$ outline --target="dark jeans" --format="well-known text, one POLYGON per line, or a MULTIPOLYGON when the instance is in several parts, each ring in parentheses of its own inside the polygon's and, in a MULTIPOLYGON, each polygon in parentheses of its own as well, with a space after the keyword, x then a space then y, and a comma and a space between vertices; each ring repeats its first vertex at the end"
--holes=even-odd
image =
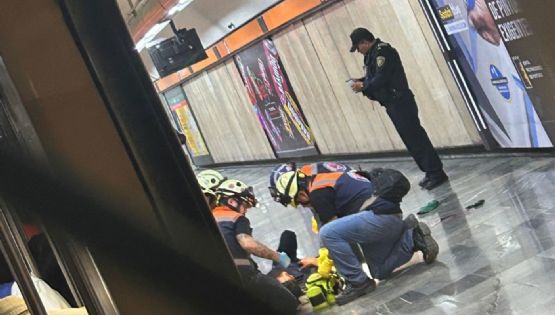
POLYGON ((249 278, 249 279, 246 283, 247 290, 255 297, 268 306, 273 309, 276 314, 295 314, 299 301, 287 288, 282 285, 275 279, 261 273, 258 273, 249 278))
POLYGON ((406 93, 393 103, 385 106, 387 112, 403 142, 420 169, 428 175, 434 175, 442 171, 443 167, 442 163, 425 130, 420 124, 417 105, 414 96, 410 93, 406 93))

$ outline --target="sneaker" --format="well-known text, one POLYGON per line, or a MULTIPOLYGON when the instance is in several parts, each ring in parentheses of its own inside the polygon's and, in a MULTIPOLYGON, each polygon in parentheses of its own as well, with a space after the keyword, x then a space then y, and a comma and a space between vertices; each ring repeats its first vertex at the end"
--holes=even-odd
POLYGON ((355 284, 347 283, 346 288, 340 293, 336 296, 335 300, 337 305, 343 305, 353 301, 354 300, 375 290, 376 284, 374 280, 368 278, 364 283, 360 284, 355 284))
POLYGON ((426 224, 422 222, 418 222, 417 226, 414 230, 413 233, 414 251, 422 251, 424 259, 427 264, 431 264, 435 261, 438 254, 439 248, 437 243, 431 235, 431 232, 429 228, 426 224))
POLYGON ((415 228, 417 227, 419 222, 414 214, 411 214, 407 216, 403 221, 407 229, 415 228))
POLYGON ((437 175, 427 177, 427 180, 424 180, 423 186, 422 184, 421 187, 427 190, 431 190, 439 186, 448 181, 448 176, 444 173, 446 172, 441 171, 441 173, 437 175))

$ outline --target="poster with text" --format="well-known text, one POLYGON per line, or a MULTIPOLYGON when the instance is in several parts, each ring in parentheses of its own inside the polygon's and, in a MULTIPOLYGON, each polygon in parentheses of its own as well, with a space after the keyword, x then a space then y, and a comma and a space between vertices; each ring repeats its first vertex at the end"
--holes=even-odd
POLYGON ((265 39, 244 50, 235 56, 235 60, 251 102, 254 107, 260 122, 278 157, 289 157, 315 155, 317 151, 311 131, 300 109, 296 98, 286 77, 276 49, 272 41, 265 39))
POLYGON ((521 82, 528 92, 534 107, 545 129, 552 141, 555 141, 555 82, 551 72, 547 71, 541 56, 541 44, 534 35, 534 31, 530 26, 522 11, 527 1, 519 0, 486 0, 487 7, 491 14, 499 32, 499 36, 505 45, 517 71, 521 82))
POLYGON ((521 67, 526 59, 518 61, 515 56, 510 54, 488 7, 488 2, 501 2, 485 0, 431 0, 435 7, 456 54, 456 58, 474 95, 489 130, 499 147, 510 148, 538 148, 553 147, 552 142, 546 131, 538 114, 539 104, 530 92, 530 85, 529 78, 522 77, 521 67))
POLYGON ((186 146, 195 164, 199 161, 209 158, 210 155, 204 140, 201 134, 182 88, 178 86, 164 93, 166 99, 172 116, 177 123, 186 138, 186 146))

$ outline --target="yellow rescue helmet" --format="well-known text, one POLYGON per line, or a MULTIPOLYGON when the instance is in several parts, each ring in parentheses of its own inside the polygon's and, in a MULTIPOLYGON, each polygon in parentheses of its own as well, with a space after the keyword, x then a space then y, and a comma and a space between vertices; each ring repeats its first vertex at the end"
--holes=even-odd
POLYGON ((277 179, 276 184, 276 188, 277 192, 281 195, 281 199, 284 205, 290 205, 295 208, 299 205, 296 201, 296 197, 299 191, 299 179, 303 179, 307 176, 301 171, 297 170, 284 173, 277 179))
POLYGON ((216 189, 222 182, 226 180, 226 179, 220 172, 210 169, 204 170, 197 174, 197 179, 204 192, 208 193, 212 192, 213 195, 216 189))
POLYGON ((207 195, 216 196, 216 194, 214 190, 210 188, 213 186, 209 180, 205 177, 199 176, 197 176, 197 180, 200 186, 203 193, 207 195))

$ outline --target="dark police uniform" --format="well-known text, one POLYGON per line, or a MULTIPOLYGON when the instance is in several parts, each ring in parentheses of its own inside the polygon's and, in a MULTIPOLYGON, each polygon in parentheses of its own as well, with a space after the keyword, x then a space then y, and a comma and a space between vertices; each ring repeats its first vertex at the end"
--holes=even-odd
POLYGON ((398 52, 389 44, 378 39, 364 58, 366 74, 363 80, 364 85, 362 92, 369 99, 377 101, 386 108, 388 114, 405 145, 421 170, 431 177, 443 173, 443 165, 426 132, 419 122, 417 105, 413 94, 409 87, 403 66, 398 52))

